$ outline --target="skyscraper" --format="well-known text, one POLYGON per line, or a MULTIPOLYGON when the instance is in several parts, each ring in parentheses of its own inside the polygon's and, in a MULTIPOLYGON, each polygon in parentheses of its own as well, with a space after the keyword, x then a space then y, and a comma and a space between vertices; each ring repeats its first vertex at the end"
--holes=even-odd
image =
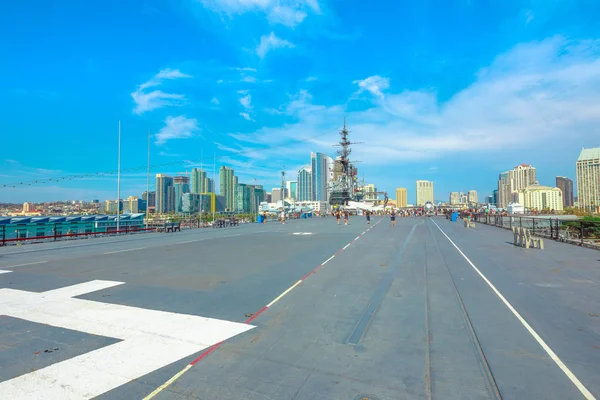
POLYGON ((567 177, 557 176, 556 179, 556 186, 562 191, 563 195, 563 207, 573 207, 573 181, 567 177))
POLYGON ((425 205, 428 201, 434 204, 434 184, 432 181, 420 180, 416 180, 416 200, 417 206, 421 206, 425 205))
POLYGON ((197 168, 193 168, 191 175, 191 193, 199 194, 203 193, 210 192, 206 185, 207 185, 207 175, 204 170, 197 168))
POLYGON ((478 203, 478 194, 476 190, 469 190, 468 193, 467 198, 469 205, 477 205, 478 203))
POLYGON ((297 181, 287 181, 286 184, 286 188, 290 199, 295 200, 297 199, 297 181))
POLYGON ((156 213, 168 213, 174 210, 174 195, 173 178, 167 176, 163 174, 156 174, 156 213))
POLYGON ((597 210, 600 205, 600 147, 595 148, 583 148, 576 163, 576 170, 577 190, 579 207, 589 211, 597 210))
POLYGON ((460 204, 461 200, 461 197, 459 192, 450 192, 449 201, 451 205, 455 205, 460 204))
POLYGON ((173 211, 178 212, 176 213, 182 212, 182 198, 184 193, 190 192, 189 182, 189 178, 186 176, 177 176, 173 178, 174 198, 173 211))
POLYGON ((234 210, 235 204, 234 205, 235 186, 237 183, 237 177, 235 177, 233 169, 225 166, 221 166, 219 171, 220 185, 220 194, 224 196, 225 200, 226 209, 230 210, 234 210))
POLYGON ((297 185, 298 196, 297 200, 302 201, 312 201, 312 171, 310 166, 304 166, 299 170, 298 175, 298 187, 297 185))
POLYGON ((537 183, 536 172, 536 168, 528 164, 521 164, 508 171, 500 174, 498 184, 498 207, 502 208, 506 208, 508 204, 513 200, 514 193, 520 190, 524 189, 528 186, 533 185, 537 183))
POLYGON ((398 208, 402 208, 407 206, 407 192, 406 188, 397 188, 396 191, 396 205, 398 208))
POLYGON ((235 184, 235 197, 234 208, 233 210, 239 213, 246 213, 251 212, 251 192, 255 191, 248 185, 241 183, 235 184))
POLYGON ((330 178, 333 178, 333 159, 325 154, 321 153, 311 153, 312 187, 312 201, 328 201, 328 190, 330 178))

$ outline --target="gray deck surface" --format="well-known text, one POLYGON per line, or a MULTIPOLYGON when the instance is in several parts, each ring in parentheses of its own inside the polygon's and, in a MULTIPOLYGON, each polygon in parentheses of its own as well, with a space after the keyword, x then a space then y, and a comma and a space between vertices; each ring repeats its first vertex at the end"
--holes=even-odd
MULTIPOLYGON (((250 323, 257 327, 227 340, 154 398, 158 399, 316 399, 494 399, 494 384, 504 399, 581 399, 581 392, 436 226, 440 227, 511 304, 593 395, 600 396, 600 252, 546 240, 546 250, 513 247, 511 232, 480 224, 473 230, 440 218, 403 218, 392 228, 387 218, 373 218, 374 228, 362 235, 368 227, 363 217, 352 217, 349 226, 338 226, 332 218, 246 225, 222 229, 189 230, 176 233, 115 237, 0 248, 0 269, 13 272, 0 274, 0 288, 42 292, 94 280, 120 281, 126 283, 77 297, 101 302, 243 322, 332 255, 338 255, 250 323)), ((113 344, 118 340, 0 315, 0 383, 47 366, 113 344)), ((102 399, 142 399, 199 356, 194 354, 98 396, 102 399)))

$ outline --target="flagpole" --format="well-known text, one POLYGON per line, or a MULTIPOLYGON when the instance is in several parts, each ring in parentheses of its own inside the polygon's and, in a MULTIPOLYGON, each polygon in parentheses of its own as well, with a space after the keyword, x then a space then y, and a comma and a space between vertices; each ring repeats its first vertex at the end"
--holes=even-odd
POLYGON ((214 153, 213 166, 213 181, 214 189, 211 198, 212 218, 213 223, 214 225, 215 219, 216 199, 216 153, 214 153), (214 196, 215 203, 215 207, 212 207, 212 196, 214 196))
POLYGON ((145 214, 146 221, 145 228, 148 229, 149 220, 149 202, 150 196, 149 192, 150 172, 150 138, 151 140, 150 130, 148 130, 148 155, 147 176, 147 182, 146 188, 147 186, 146 197, 146 206, 145 210, 146 216, 145 214))
POLYGON ((118 122, 118 180, 117 185, 118 183, 117 194, 117 233, 120 229, 120 215, 121 211, 120 202, 120 192, 121 170, 121 154, 120 156, 121 150, 121 128, 120 119, 118 122))

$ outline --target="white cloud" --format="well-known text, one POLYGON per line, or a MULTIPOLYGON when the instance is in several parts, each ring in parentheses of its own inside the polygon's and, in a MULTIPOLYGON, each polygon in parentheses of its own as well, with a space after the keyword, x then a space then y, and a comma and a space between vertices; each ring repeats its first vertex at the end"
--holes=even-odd
POLYGON ((286 40, 280 38, 275 35, 273 31, 268 35, 263 35, 261 38, 260 43, 256 49, 257 54, 260 58, 264 58, 268 52, 275 49, 284 48, 291 48, 296 47, 292 43, 286 40))
POLYGON ((211 100, 211 103, 217 105, 221 104, 220 103, 219 100, 215 97, 214 96, 211 100))
POLYGON ((167 69, 162 70, 151 79, 137 87, 136 91, 132 92, 131 95, 136 105, 133 112, 139 115, 145 112, 160 108, 167 106, 180 106, 185 104, 185 96, 181 94, 167 93, 160 90, 153 90, 147 93, 146 89, 161 85, 164 80, 170 80, 184 78, 191 78, 192 76, 183 73, 178 69, 167 69))
POLYGON ((307 13, 303 11, 286 6, 275 6, 270 10, 268 17, 269 22, 273 24, 280 24, 288 26, 293 28, 301 23, 307 17, 307 13))
POLYGON ((254 77, 250 76, 247 76, 242 78, 242 82, 252 83, 256 83, 257 81, 258 80, 254 77))
POLYGON ((271 24, 281 24, 292 28, 303 22, 309 13, 320 14, 321 10, 318 0, 199 0, 205 7, 217 12, 229 15, 231 17, 236 14, 242 14, 248 12, 258 12, 263 13, 271 24))
POLYGON ((389 78, 384 78, 378 75, 374 75, 367 78, 363 80, 356 80, 352 83, 359 85, 359 92, 365 91, 365 90, 375 95, 379 96, 383 95, 382 91, 389 88, 389 78))
POLYGON ((252 95, 248 94, 247 95, 239 99, 240 104, 246 109, 252 109, 251 96, 252 95))
MULTIPOLYGON (((582 144, 594 145, 592 138, 600 138, 600 41, 570 42, 560 37, 519 45, 499 56, 488 66, 480 70, 471 84, 442 101, 433 89, 392 91, 389 79, 376 75, 356 82, 360 92, 369 93, 371 102, 365 110, 347 111, 347 104, 325 105, 316 104, 308 90, 300 91, 278 110, 295 122, 276 127, 264 127, 252 133, 230 135, 239 142, 252 146, 268 146, 260 152, 261 166, 276 168, 283 159, 287 163, 305 161, 310 151, 322 151, 332 155, 332 145, 339 139, 336 130, 347 115, 352 141, 365 142, 354 147, 353 158, 362 161, 363 168, 380 168, 384 166, 395 166, 408 162, 428 162, 448 156, 485 160, 491 162, 532 156, 553 159, 559 150, 562 157, 575 159, 582 144), (313 138, 298 143, 298 138, 313 138)), ((258 156, 248 152, 248 160, 258 160, 258 156)), ((423 166, 424 170, 430 167, 430 163, 423 166)), ((508 169, 513 162, 506 161, 508 169)))
POLYGON ((189 138, 199 131, 198 122, 195 118, 187 118, 184 116, 180 116, 174 117, 170 116, 165 119, 165 126, 155 135, 156 143, 157 145, 161 145, 172 139, 178 139, 189 138))
POLYGON ((250 121, 252 120, 249 114, 244 112, 240 112, 239 115, 243 117, 245 119, 250 121))
POLYGON ((310 76, 306 78, 305 81, 308 82, 315 81, 319 78, 315 76, 310 76))

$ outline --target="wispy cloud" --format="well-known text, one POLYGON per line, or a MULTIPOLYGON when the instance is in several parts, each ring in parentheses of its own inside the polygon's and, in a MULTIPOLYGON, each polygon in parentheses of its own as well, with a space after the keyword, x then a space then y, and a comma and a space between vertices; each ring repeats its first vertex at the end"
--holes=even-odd
POLYGON ((264 35, 261 37, 260 44, 257 46, 256 51, 257 55, 261 58, 263 58, 271 51, 276 49, 287 48, 294 48, 295 46, 294 44, 286 40, 280 38, 275 35, 273 31, 268 35, 264 35))
POLYGON ((251 121, 252 119, 248 113, 244 112, 240 112, 239 115, 243 117, 245 119, 251 121))
POLYGON ((251 100, 251 96, 252 95, 248 94, 239 99, 240 104, 246 109, 251 109, 253 108, 251 100))
POLYGON ((155 136, 156 141, 154 142, 158 145, 161 145, 167 142, 168 140, 189 138, 195 135, 200 129, 198 126, 198 121, 194 118, 188 118, 184 116, 180 116, 174 117, 170 116, 165 119, 165 126, 155 136))
POLYGON ((131 93, 135 106, 133 112, 138 115, 148 111, 167 106, 180 106, 185 104, 185 96, 181 94, 167 93, 157 89, 148 92, 146 89, 161 85, 166 80, 171 80, 185 78, 190 78, 193 76, 183 73, 177 69, 163 69, 150 80, 139 85, 135 91, 131 93))
POLYGON ((220 103, 220 101, 215 97, 214 96, 211 100, 211 103, 215 105, 219 105, 220 103))
POLYGON ((294 28, 305 20, 309 12, 315 14, 321 14, 321 8, 317 0, 298 0, 294 1, 286 0, 199 0, 205 7, 219 13, 227 15, 230 17, 248 12, 258 12, 263 14, 271 24, 279 24, 294 28))
POLYGON ((384 78, 378 75, 374 75, 367 78, 363 80, 356 80, 352 83, 359 85, 359 92, 367 91, 379 97, 383 96, 382 91, 389 88, 389 78, 384 78))
MULTIPOLYGON (((484 157, 492 163, 501 158, 526 156, 533 145, 536 149, 536 156, 551 155, 555 148, 549 143, 564 143, 575 154, 582 143, 589 143, 591 138, 600 137, 600 40, 573 42, 558 36, 542 41, 522 44, 499 56, 489 65, 478 72, 473 83, 456 92, 451 98, 442 101, 434 90, 395 90, 392 82, 386 77, 376 75, 353 82, 370 103, 361 109, 350 111, 346 104, 324 105, 314 103, 310 92, 304 90, 291 97, 288 103, 279 108, 279 112, 291 117, 296 122, 277 127, 264 127, 252 133, 230 134, 234 139, 249 146, 267 146, 260 153, 265 167, 277 168, 278 162, 302 162, 311 150, 332 153, 331 147, 338 139, 334 128, 340 125, 343 117, 347 115, 352 134, 352 140, 365 143, 354 148, 353 156, 371 169, 406 162, 423 162, 455 155, 465 160, 469 157, 475 159, 484 157), (298 142, 296 138, 310 138, 320 134, 324 136, 298 142)), ((252 161, 257 154, 249 153, 245 157, 252 161)), ((439 169, 429 168, 430 173, 438 172, 443 168, 436 165, 439 169)), ((422 166, 426 171, 431 164, 422 166)))

